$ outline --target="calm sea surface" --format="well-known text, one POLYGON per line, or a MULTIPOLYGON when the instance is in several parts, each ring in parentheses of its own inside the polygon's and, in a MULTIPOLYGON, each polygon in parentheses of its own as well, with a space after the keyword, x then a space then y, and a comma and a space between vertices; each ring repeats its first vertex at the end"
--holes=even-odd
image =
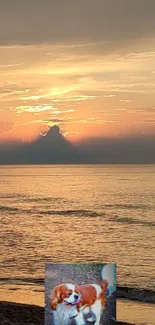
POLYGON ((63 165, 52 165, 42 166, 0 166, 0 204, 1 226, 1 264, 0 277, 3 285, 8 284, 17 286, 32 282, 32 290, 36 290, 37 282, 40 278, 44 279, 44 264, 52 262, 117 262, 117 277, 119 285, 140 288, 155 289, 154 266, 155 249, 153 243, 153 236, 155 232, 155 165, 83 165, 79 166, 63 165))

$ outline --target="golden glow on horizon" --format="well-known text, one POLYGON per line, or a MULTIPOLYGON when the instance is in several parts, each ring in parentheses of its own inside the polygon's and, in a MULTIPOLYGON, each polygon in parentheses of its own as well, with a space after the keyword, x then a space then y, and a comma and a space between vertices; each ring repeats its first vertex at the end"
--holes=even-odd
POLYGON ((21 139, 24 141, 32 141, 39 136, 40 132, 46 132, 49 127, 55 125, 59 125, 64 135, 71 141, 78 141, 79 138, 102 136, 120 136, 136 134, 155 134, 155 59, 154 61, 155 53, 152 48, 152 43, 146 42, 142 49, 132 47, 113 54, 104 54, 102 49, 103 45, 102 42, 97 44, 81 44, 81 46, 67 45, 24 46, 0 47, 1 58, 0 69, 0 119, 1 123, 0 134, 0 141, 17 141, 21 139), (103 54, 101 56, 99 49, 101 49, 103 54))

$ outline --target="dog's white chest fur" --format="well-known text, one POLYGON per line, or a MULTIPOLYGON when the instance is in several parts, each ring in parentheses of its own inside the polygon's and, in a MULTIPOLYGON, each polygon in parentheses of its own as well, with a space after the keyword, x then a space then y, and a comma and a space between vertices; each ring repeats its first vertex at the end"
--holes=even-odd
POLYGON ((60 304, 59 304, 56 311, 53 311, 54 320, 54 324, 57 325, 66 325, 70 324, 72 318, 73 318, 77 315, 77 311, 76 306, 68 306, 62 303, 60 304))

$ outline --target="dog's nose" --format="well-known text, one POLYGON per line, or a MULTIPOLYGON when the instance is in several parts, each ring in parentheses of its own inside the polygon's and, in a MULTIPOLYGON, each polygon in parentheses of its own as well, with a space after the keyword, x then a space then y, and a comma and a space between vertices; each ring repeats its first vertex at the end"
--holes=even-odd
POLYGON ((74 298, 77 300, 79 296, 77 295, 79 294, 74 294, 74 298))

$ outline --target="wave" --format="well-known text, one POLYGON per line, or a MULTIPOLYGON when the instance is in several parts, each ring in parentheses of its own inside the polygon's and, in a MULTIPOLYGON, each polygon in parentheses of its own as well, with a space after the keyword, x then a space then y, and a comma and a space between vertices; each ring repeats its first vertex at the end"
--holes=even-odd
POLYGON ((136 210, 140 209, 141 210, 153 210, 151 209, 155 208, 155 206, 150 205, 152 206, 141 204, 137 205, 131 204, 105 204, 101 207, 105 208, 114 209, 114 208, 117 209, 123 209, 136 210))
MULTIPOLYGON (((66 198, 60 197, 54 197, 46 196, 48 197, 38 196, 31 196, 18 193, 5 193, 1 195, 1 200, 6 199, 12 199, 12 202, 16 202, 17 199, 19 202, 28 203, 26 202, 35 203, 55 203, 67 203, 70 205, 74 203, 73 201, 65 199, 66 198)), ((155 205, 139 204, 130 204, 127 203, 123 204, 119 203, 117 204, 104 204, 99 206, 100 211, 101 209, 106 210, 106 215, 108 210, 119 210, 117 209, 124 210, 133 210, 150 211, 154 211, 155 207, 155 205)), ((11 207, 0 206, 0 210, 10 211, 11 213, 11 207)), ((12 208, 12 211, 17 211, 17 208, 12 208)), ((32 211, 27 211, 23 210, 23 212, 30 212, 32 211)), ((102 214, 105 215, 104 211, 102 214)), ((35 211, 38 212, 40 211, 35 211)))
POLYGON ((89 217, 101 217, 106 216, 106 221, 110 221, 110 222, 131 224, 141 225, 151 227, 149 226, 155 227, 155 222, 147 220, 141 220, 131 217, 127 217, 115 215, 112 215, 112 216, 107 213, 103 212, 97 212, 90 210, 81 209, 55 210, 40 210, 36 208, 26 209, 19 208, 7 206, 0 206, 0 212, 5 212, 9 214, 20 214, 25 213, 29 215, 34 215, 38 217, 41 217, 45 215, 53 216, 57 215, 58 216, 68 216, 89 217))
POLYGON ((44 278, 27 278, 11 277, 13 278, 5 277, 1 277, 0 280, 1 283, 11 283, 18 284, 20 283, 24 285, 29 284, 37 284, 44 285, 44 278))
POLYGON ((115 215, 116 216, 109 217, 109 221, 121 223, 134 224, 147 226, 151 226, 155 227, 155 222, 151 221, 143 220, 139 220, 132 217, 133 218, 127 217, 122 217, 115 215))
MULTIPOLYGON (((141 289, 134 288, 130 287, 121 286, 117 285, 116 292, 116 297, 130 300, 141 301, 139 302, 155 303, 155 292, 154 290, 146 289, 141 288, 141 289)), ((1 277, 0 280, 1 284, 5 283, 6 284, 26 285, 30 284, 31 285, 39 285, 43 287, 44 287, 44 278, 25 278, 11 277, 13 278, 5 277, 1 277)))
POLYGON ((98 213, 94 211, 88 210, 84 210, 80 209, 82 210, 66 210, 58 211, 60 210, 56 211, 40 211, 39 213, 43 214, 52 215, 64 215, 62 216, 69 215, 76 215, 81 216, 96 217, 101 216, 106 214, 104 213, 98 213))
POLYGON ((45 197, 27 197, 29 198, 25 198, 24 201, 27 202, 35 202, 33 203, 38 202, 58 202, 60 201, 64 203, 65 202, 66 202, 68 201, 61 198, 45 197))
POLYGON ((38 216, 45 215, 58 215, 62 216, 73 215, 83 216, 96 217, 105 215, 105 213, 98 213, 94 211, 90 210, 79 209, 71 210, 73 209, 65 210, 41 210, 33 208, 31 209, 24 209, 12 207, 6 206, 0 206, 0 211, 9 213, 11 214, 20 213, 34 214, 38 216))
MULTIPOLYGON (((25 195, 13 193, 9 193, 11 194, 2 194, 0 199, 17 199, 21 202, 35 202, 33 203, 38 202, 57 202, 61 201, 61 202, 65 203, 68 201, 60 197, 47 197, 31 196, 25 195)), ((70 202, 71 204, 71 201, 70 202)))
POLYGON ((151 303, 155 303, 155 291, 146 289, 141 289, 125 287, 117 286, 116 295, 117 298, 122 298, 126 299, 139 301, 144 302, 151 303))
MULTIPOLYGON (((72 203, 69 199, 69 201, 61 197, 44 197, 34 196, 24 195, 17 193, 11 193, 7 194, 3 194, 1 195, 1 199, 20 199, 21 202, 58 202, 60 201, 64 203, 65 202, 72 203)), ((155 205, 136 204, 105 204, 100 206, 100 209, 119 209, 138 210, 151 210, 155 209, 155 205)))
POLYGON ((19 198, 23 198, 26 196, 18 193, 10 193, 8 194, 1 194, 1 199, 6 199, 19 198))
POLYGON ((0 211, 5 212, 11 212, 9 213, 13 212, 17 212, 20 210, 18 208, 14 207, 4 206, 0 206, 0 211))

